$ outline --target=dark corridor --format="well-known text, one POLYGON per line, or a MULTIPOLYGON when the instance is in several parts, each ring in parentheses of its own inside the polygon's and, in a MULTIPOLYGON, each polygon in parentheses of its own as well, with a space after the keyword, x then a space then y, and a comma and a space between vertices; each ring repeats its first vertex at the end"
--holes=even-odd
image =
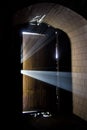
MULTIPOLYGON (((47 39, 41 44, 45 44, 45 45, 31 57, 30 56, 32 67, 26 66, 25 69, 35 70, 39 71, 58 72, 59 74, 59 80, 56 75, 55 78, 53 78, 55 81, 60 83, 56 83, 57 86, 42 82, 33 78, 32 83, 34 80, 34 86, 32 86, 34 92, 35 90, 36 92, 34 96, 32 98, 34 97, 36 99, 35 97, 37 97, 37 104, 33 102, 35 102, 30 99, 34 104, 33 103, 33 107, 28 108, 29 110, 33 110, 37 109, 42 110, 44 109, 52 112, 58 114, 56 113, 71 114, 72 112, 72 85, 71 66, 71 51, 70 42, 69 38, 66 33, 59 29, 53 28, 52 26, 48 25, 45 23, 41 23, 39 26, 35 25, 32 26, 26 23, 26 24, 18 26, 16 32, 19 36, 20 46, 23 41, 22 35, 22 31, 29 31, 33 33, 43 34, 47 36, 47 39), (56 44, 58 44, 58 58, 57 60, 55 56, 56 48, 56 44), (36 88, 42 90, 39 92, 39 96, 37 95, 38 93, 36 90, 36 88), (67 77, 68 74, 68 80, 66 83, 64 80, 64 74, 65 76, 65 80, 67 77), (38 97, 41 95, 41 92, 43 95, 42 99, 38 97), (56 31, 57 33, 59 35, 56 35, 56 31), (46 92, 44 93, 42 93, 42 91, 46 92), (61 88, 61 84, 62 82, 62 86, 61 88), (57 97, 58 95, 58 99, 57 101, 57 97), (62 87, 67 86, 64 88, 62 87), (60 86, 57 85, 60 84, 60 86), (68 87, 69 89, 66 88, 68 87), (42 101, 42 106, 41 104, 42 101), (40 89, 39 87, 40 85, 40 89), (36 104, 36 106, 34 105, 36 104)), ((20 68, 22 69, 23 65, 22 63, 20 68)), ((30 63, 29 61, 28 64, 30 63)), ((23 89, 22 92, 23 94, 23 89)), ((23 100, 22 103, 23 105, 23 100)))

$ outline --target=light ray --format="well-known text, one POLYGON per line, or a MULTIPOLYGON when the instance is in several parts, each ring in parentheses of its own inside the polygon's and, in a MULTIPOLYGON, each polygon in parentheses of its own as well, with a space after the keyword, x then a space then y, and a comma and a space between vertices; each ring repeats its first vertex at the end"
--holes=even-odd
POLYGON ((60 72, 54 71, 42 71, 28 70, 21 70, 21 74, 23 74, 31 77, 44 82, 52 85, 56 87, 58 87, 64 89, 68 91, 72 91, 71 88, 71 73, 60 72))
POLYGON ((22 32, 23 35, 34 35, 41 36, 45 36, 45 34, 36 33, 26 32, 22 32))
POLYGON ((46 45, 50 43, 50 40, 51 42, 54 38, 54 36, 53 36, 49 38, 49 37, 45 35, 45 37, 38 37, 37 41, 34 42, 36 43, 32 44, 34 45, 29 48, 31 49, 28 49, 28 47, 30 43, 29 42, 23 50, 22 48, 23 52, 22 51, 23 55, 21 53, 21 63, 22 63, 26 60, 32 56, 38 51, 46 45), (24 53, 25 51, 25 55, 24 53))
POLYGON ((87 74, 83 73, 85 74, 77 73, 63 72, 49 71, 42 71, 28 70, 21 70, 21 74, 23 74, 31 77, 46 83, 53 85, 55 87, 61 88, 62 89, 73 93, 79 96, 84 97, 84 94, 86 99, 87 99, 87 95, 86 92, 82 92, 82 89, 79 89, 76 87, 73 88, 73 83, 72 78, 78 77, 79 80, 82 76, 83 78, 84 76, 83 81, 84 79, 87 80, 87 74))
POLYGON ((40 71, 26 70, 21 70, 22 75, 23 74, 31 77, 44 82, 52 85, 57 86, 57 73, 56 72, 44 71, 40 71))

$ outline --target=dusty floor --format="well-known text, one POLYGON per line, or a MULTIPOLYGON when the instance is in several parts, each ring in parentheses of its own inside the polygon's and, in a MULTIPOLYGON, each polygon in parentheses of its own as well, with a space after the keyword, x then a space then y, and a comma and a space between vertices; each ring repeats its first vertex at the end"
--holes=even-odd
POLYGON ((58 130, 63 130, 67 129, 74 130, 87 130, 87 122, 78 117, 74 115, 54 115, 50 117, 44 117, 40 116, 34 117, 27 114, 25 114, 24 116, 23 114, 22 125, 22 129, 26 130, 27 129, 32 130, 30 129, 39 130, 51 130, 49 129, 58 130))

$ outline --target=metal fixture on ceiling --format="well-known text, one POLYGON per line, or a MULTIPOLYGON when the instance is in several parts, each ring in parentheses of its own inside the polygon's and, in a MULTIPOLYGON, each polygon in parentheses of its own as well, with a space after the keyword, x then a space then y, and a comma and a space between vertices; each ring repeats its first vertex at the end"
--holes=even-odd
POLYGON ((29 21, 31 25, 39 25, 43 20, 46 15, 41 15, 43 16, 40 15, 33 18, 33 19, 29 21))

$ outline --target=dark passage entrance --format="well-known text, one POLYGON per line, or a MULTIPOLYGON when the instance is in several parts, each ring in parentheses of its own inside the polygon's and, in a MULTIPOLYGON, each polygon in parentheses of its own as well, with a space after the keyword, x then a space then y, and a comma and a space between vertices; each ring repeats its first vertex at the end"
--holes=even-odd
POLYGON ((65 114, 71 114, 72 112, 72 106, 73 108, 72 103, 72 76, 71 72, 72 74, 71 65, 71 51, 70 40, 66 33, 60 30, 58 32, 58 50, 59 56, 57 62, 57 68, 59 69, 57 69, 59 73, 58 85, 59 85, 57 89, 58 97, 58 108, 60 113, 65 114))
POLYGON ((18 92, 21 93, 21 109, 22 111, 41 110, 49 111, 53 113, 58 113, 68 114, 72 113, 72 91, 71 70, 71 52, 70 41, 66 33, 59 29, 57 29, 45 23, 41 23, 39 26, 35 25, 29 25, 29 22, 25 24, 19 25, 15 27, 15 38, 19 43, 21 50, 21 60, 20 70, 22 70, 22 76, 20 73, 21 84, 21 88, 22 90, 18 92), (28 35, 22 34, 22 32, 26 32, 30 34, 28 35), (57 58, 56 57, 56 53, 58 53, 57 58), (57 36, 55 32, 57 32, 58 36, 57 36), (58 44, 57 48, 56 44, 58 44))

